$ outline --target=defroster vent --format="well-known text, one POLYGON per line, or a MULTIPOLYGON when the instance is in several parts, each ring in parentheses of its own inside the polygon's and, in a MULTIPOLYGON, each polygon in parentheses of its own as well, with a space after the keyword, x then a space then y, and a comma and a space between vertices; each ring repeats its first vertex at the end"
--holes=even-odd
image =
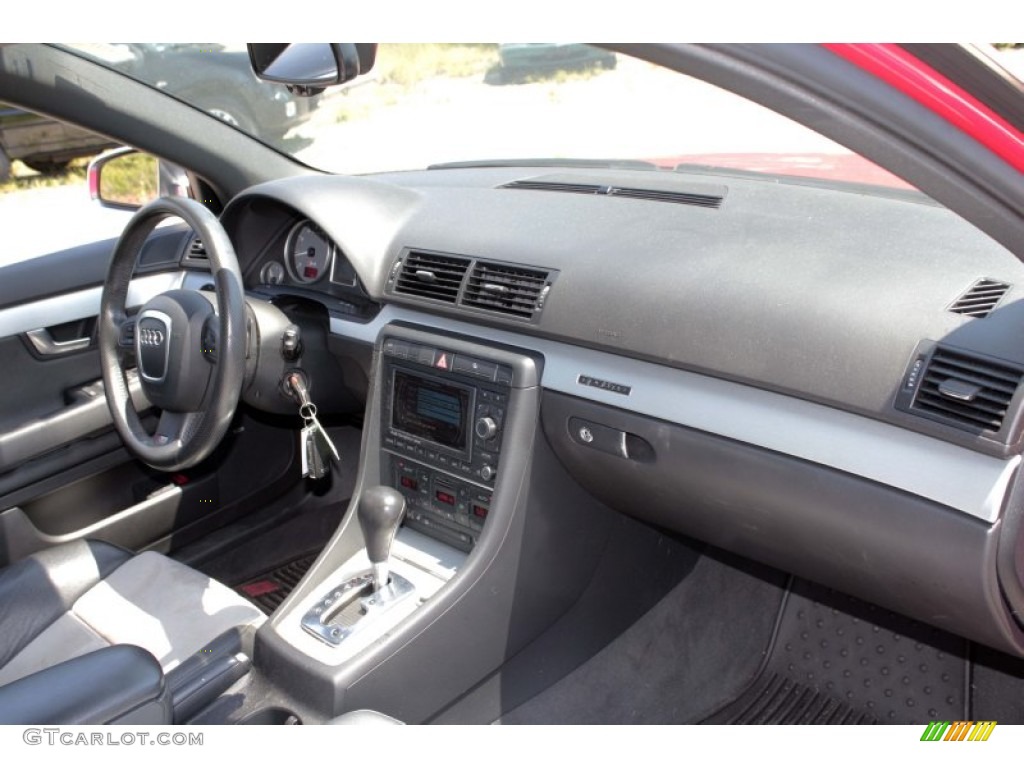
POLYGON ((717 209, 722 205, 726 191, 724 187, 707 185, 682 185, 676 181, 670 184, 663 183, 659 185, 653 183, 644 187, 632 187, 561 180, 557 177, 542 177, 538 178, 518 180, 504 184, 500 188, 536 191, 545 191, 638 199, 717 209))
POLYGON ((1005 362, 961 352, 940 346, 936 348, 925 369, 910 409, 975 432, 998 432, 1006 421, 1011 402, 1024 374, 1024 368, 1005 362))
POLYGON ((470 264, 470 259, 454 256, 415 251, 410 251, 405 257, 396 281, 394 291, 396 293, 454 304, 458 297, 462 282, 470 264))

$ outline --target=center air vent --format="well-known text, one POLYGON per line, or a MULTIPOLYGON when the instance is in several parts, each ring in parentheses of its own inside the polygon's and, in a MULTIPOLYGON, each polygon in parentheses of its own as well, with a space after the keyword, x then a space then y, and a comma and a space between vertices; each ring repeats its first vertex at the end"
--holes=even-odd
POLYGON ((469 259, 446 255, 415 251, 411 251, 406 255, 394 288, 395 293, 430 299, 452 304, 456 302, 463 279, 470 263, 469 259))
POLYGON ((978 318, 984 318, 992 311, 1010 288, 1009 284, 999 281, 988 279, 982 279, 977 282, 960 297, 948 310, 952 312, 978 318))
POLYGON ((513 265, 478 261, 474 266, 461 302, 462 306, 492 311, 524 319, 533 319, 535 314, 541 310, 549 288, 549 272, 513 265))
POLYGON ((1010 404, 1024 373, 1024 368, 991 359, 964 353, 937 346, 924 372, 911 409, 975 432, 987 431, 998 432, 1006 420, 1010 404))

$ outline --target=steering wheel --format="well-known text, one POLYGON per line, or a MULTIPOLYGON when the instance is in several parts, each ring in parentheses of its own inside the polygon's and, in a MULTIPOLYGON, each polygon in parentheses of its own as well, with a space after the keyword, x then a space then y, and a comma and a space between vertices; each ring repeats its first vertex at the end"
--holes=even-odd
POLYGON ((193 466, 210 454, 224 436, 236 409, 245 375, 246 313, 241 273, 232 244, 217 218, 204 205, 186 198, 159 198, 139 210, 130 220, 117 243, 102 294, 98 326, 98 339, 105 393, 114 425, 129 451, 151 467, 167 472, 193 466), (132 320, 126 314, 129 283, 144 242, 157 224, 170 216, 184 220, 205 245, 215 283, 216 306, 200 291, 177 289, 160 294, 147 302, 132 320), (148 401, 163 410, 154 434, 150 435, 142 424, 129 392, 128 376, 121 358, 125 350, 133 348, 135 352, 137 375, 148 401))

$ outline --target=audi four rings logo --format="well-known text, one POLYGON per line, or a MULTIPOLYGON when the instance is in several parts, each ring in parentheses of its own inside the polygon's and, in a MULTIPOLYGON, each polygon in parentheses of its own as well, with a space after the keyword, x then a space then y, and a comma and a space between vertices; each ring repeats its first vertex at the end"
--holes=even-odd
POLYGON ((143 346, 147 346, 154 347, 159 346, 164 343, 165 335, 162 331, 154 329, 140 329, 139 333, 140 343, 143 346))

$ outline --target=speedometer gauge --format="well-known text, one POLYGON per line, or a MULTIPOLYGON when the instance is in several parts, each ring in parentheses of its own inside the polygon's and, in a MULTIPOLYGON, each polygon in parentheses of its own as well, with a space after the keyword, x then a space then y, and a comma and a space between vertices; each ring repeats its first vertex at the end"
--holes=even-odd
POLYGON ((319 227, 306 219, 295 225, 289 233, 286 241, 284 259, 286 267, 291 278, 298 283, 310 284, 318 281, 329 273, 335 247, 319 227))

